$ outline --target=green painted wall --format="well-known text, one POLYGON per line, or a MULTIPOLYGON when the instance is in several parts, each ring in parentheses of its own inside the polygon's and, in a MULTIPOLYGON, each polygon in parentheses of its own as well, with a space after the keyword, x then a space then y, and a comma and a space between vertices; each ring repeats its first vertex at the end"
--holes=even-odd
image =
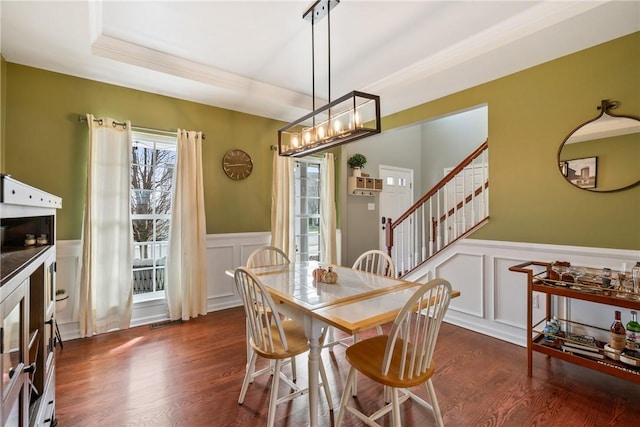
POLYGON ((5 128, 6 96, 6 84, 5 86, 7 64, 3 56, 0 54, 0 173, 4 172, 5 166, 5 139, 4 134, 6 127, 5 128))
POLYGON ((133 124, 150 128, 202 130, 206 136, 203 146, 204 176, 208 233, 265 231, 270 229, 272 157, 271 144, 277 144, 277 128, 283 124, 276 121, 204 105, 9 63, 7 67, 7 88, 6 171, 17 179, 62 197, 63 207, 58 216, 58 239, 80 239, 82 212, 85 197, 86 163, 88 136, 88 126, 78 122, 78 115, 93 113, 96 117, 107 116, 120 120, 129 119, 133 124), (223 154, 231 148, 240 148, 249 153, 254 161, 254 172, 245 180, 237 182, 226 177, 221 166, 223 154))
MULTIPOLYGON (((489 106, 490 176, 490 222, 472 237, 483 239, 640 250, 640 186, 623 192, 598 194, 578 189, 564 181, 557 168, 557 150, 566 135, 581 123, 596 116, 600 99, 620 100, 619 114, 640 116, 640 32, 632 35, 508 76, 384 118, 384 130, 436 117, 485 103, 489 106)), ((59 213, 59 239, 76 239, 80 237, 81 218, 84 193, 87 127, 77 122, 77 115, 90 112, 97 116, 109 116, 120 120, 128 118, 137 125, 167 129, 183 128, 203 131, 206 135, 204 150, 205 166, 205 190, 208 233, 266 231, 270 229, 271 145, 276 143, 276 130, 282 123, 258 117, 8 63, 3 75, 6 82, 5 167, 14 177, 63 197, 64 209, 59 213), (223 174, 220 164, 223 153, 232 148, 242 148, 254 158, 254 173, 245 181, 233 182, 223 174)), ((338 193, 344 190, 343 180, 337 177, 338 193)))
POLYGON ((564 139, 576 126, 599 115, 597 108, 603 98, 620 101, 620 106, 614 113, 640 117, 640 32, 630 35, 416 107, 383 119, 383 130, 405 125, 486 103, 489 109, 490 222, 471 237, 479 239, 558 244, 593 247, 628 249, 640 249, 640 186, 620 192, 602 194, 581 190, 566 182, 557 169, 557 150, 564 139))

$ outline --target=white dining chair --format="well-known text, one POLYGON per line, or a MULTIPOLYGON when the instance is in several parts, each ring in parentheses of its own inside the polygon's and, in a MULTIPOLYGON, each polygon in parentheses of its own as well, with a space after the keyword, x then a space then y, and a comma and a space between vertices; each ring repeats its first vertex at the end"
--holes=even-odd
MULTIPOLYGON (((283 360, 290 359, 309 350, 308 342, 303 326, 294 320, 281 318, 278 308, 262 283, 248 268, 240 267, 234 271, 234 277, 237 290, 242 299, 246 315, 251 349, 251 356, 248 362, 238 402, 242 406, 249 385, 255 377, 269 372, 272 377, 267 426, 271 427, 274 423, 276 405, 290 400, 298 396, 308 393, 308 389, 301 389, 281 371, 283 360), (255 367, 258 356, 276 362, 257 372, 255 367), (281 380, 286 383, 293 391, 282 397, 278 398, 278 391, 281 380)), ((321 383, 331 412, 334 408, 324 366, 321 360, 319 367, 321 383)))
MULTIPOLYGON (((247 268, 251 268, 264 267, 278 265, 285 265, 290 264, 290 260, 284 251, 274 246, 263 246, 254 250, 249 256, 247 262, 247 268)), ((297 379, 297 368, 295 358, 290 359, 292 379, 295 383, 297 379)), ((249 337, 247 336, 247 360, 249 360, 251 353, 251 349, 249 343, 249 337)), ((247 329, 247 333, 248 335, 248 327, 247 329)))
MULTIPOLYGON (((370 250, 363 253, 357 258, 352 267, 353 269, 372 273, 389 277, 396 277, 396 269, 392 258, 384 252, 379 250, 370 250)), ((329 327, 327 335, 327 342, 323 347, 328 347, 331 352, 335 345, 340 345, 347 346, 357 341, 358 333, 351 337, 346 337, 335 339, 333 327, 329 327)), ((377 330, 378 334, 382 334, 382 327, 378 325, 377 330)))
POLYGON ((417 403, 433 412, 437 425, 442 427, 444 424, 432 380, 435 370, 433 357, 440 326, 449 305, 452 290, 449 282, 443 279, 434 279, 420 287, 405 304, 398 314, 388 335, 378 335, 358 342, 347 348, 345 353, 347 361, 351 365, 341 400, 336 426, 340 427, 347 410, 369 426, 380 426, 375 421, 389 412, 393 415, 393 427, 401 427, 400 404, 410 398, 417 403), (381 384, 391 392, 391 401, 369 416, 360 411, 365 405, 361 401, 355 406, 349 406, 351 389, 353 385, 356 372, 360 372, 370 379, 381 384), (430 403, 424 400, 407 389, 425 384, 430 403))
POLYGON ((274 246, 263 246, 253 251, 249 256, 246 266, 249 268, 263 267, 277 265, 285 265, 291 263, 286 253, 280 249, 274 246))

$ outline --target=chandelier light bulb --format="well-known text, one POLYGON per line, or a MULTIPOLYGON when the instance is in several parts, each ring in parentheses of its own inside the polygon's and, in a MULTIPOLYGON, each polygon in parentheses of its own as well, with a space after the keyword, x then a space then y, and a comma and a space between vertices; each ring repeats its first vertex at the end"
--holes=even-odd
POLYGON ((342 124, 340 120, 336 118, 333 122, 333 127, 336 134, 342 132, 342 124))

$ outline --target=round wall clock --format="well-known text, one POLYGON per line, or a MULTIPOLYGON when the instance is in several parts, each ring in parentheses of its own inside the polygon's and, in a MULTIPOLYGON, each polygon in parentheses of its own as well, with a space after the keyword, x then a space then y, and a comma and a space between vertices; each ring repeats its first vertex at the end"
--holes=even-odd
POLYGON ((248 177, 252 171, 253 165, 251 157, 245 152, 239 149, 232 149, 224 154, 222 162, 223 170, 228 177, 234 180, 242 180, 248 177))

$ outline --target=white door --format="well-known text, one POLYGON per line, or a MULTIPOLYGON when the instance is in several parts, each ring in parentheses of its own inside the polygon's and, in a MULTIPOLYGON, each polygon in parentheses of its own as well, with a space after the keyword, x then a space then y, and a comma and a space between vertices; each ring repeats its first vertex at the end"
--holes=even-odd
MULTIPOLYGON (((379 175, 383 182, 383 189, 379 197, 379 211, 381 218, 391 218, 393 222, 413 204, 413 170, 404 168, 383 165, 379 165, 379 175)), ((396 263, 396 268, 400 272, 405 270, 404 266, 411 265, 409 259, 412 255, 412 250, 408 250, 405 248, 394 253, 394 259, 396 263)), ((394 243, 406 242, 405 237, 411 236, 413 224, 407 224, 396 231, 394 243)), ((380 249, 386 252, 385 232, 381 225, 380 230, 380 249)))

